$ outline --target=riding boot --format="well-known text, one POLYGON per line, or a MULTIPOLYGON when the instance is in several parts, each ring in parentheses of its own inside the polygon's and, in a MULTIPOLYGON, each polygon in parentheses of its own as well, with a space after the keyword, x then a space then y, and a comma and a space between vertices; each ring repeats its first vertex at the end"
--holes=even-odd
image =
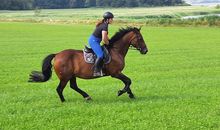
POLYGON ((104 62, 103 64, 103 59, 101 58, 97 58, 94 65, 94 71, 93 76, 98 77, 99 76, 103 76, 102 69, 104 62))

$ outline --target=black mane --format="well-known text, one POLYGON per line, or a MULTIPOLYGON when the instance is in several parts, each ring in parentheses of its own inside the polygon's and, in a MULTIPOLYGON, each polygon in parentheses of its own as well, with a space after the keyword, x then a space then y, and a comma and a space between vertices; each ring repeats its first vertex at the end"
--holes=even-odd
POLYGON ((120 39, 126 34, 131 31, 139 31, 139 29, 135 27, 128 27, 126 28, 120 28, 119 31, 114 34, 109 41, 110 41, 109 46, 111 47, 114 43, 120 39))

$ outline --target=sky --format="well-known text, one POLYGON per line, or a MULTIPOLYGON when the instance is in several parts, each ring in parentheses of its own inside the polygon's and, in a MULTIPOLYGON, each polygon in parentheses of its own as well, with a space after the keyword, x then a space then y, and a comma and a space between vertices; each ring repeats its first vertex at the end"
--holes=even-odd
POLYGON ((196 3, 207 2, 220 3, 220 0, 183 0, 189 3, 196 3))

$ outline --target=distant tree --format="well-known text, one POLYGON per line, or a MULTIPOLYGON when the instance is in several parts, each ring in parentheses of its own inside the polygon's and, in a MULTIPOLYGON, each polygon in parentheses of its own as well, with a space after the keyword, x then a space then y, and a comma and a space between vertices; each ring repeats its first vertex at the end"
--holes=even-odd
POLYGON ((111 7, 111 4, 114 2, 111 0, 103 0, 104 2, 104 6, 107 7, 111 7))
POLYGON ((169 6, 177 5, 180 4, 185 3, 181 0, 165 0, 164 3, 164 5, 169 6))
POLYGON ((81 8, 85 7, 85 0, 76 0, 76 6, 77 8, 81 8))
POLYGON ((96 6, 100 7, 104 5, 104 2, 101 0, 96 0, 96 6))
POLYGON ((19 10, 32 9, 33 7, 33 0, 8 0, 10 1, 8 7, 9 9, 14 10, 19 10))
MULTIPOLYGON (((147 0, 147 2, 150 6, 154 6, 154 2, 156 1, 153 0, 147 0)), ((163 0, 163 1, 164 1, 165 0, 163 0)))
POLYGON ((137 7, 138 5, 138 4, 137 0, 126 0, 126 2, 125 6, 128 7, 137 7))
POLYGON ((124 7, 125 5, 125 0, 112 0, 111 5, 111 7, 124 7))
POLYGON ((72 8, 80 8, 84 7, 84 0, 69 0, 68 4, 69 2, 69 7, 72 8))
POLYGON ((60 0, 52 0, 50 5, 47 6, 52 6, 52 8, 65 8, 64 3, 66 3, 66 1, 60 0))
POLYGON ((141 6, 145 6, 146 0, 138 0, 138 5, 141 6))
POLYGON ((35 0, 34 3, 34 7, 37 8, 35 7, 40 8, 52 8, 53 7, 53 3, 49 0, 35 0))
POLYGON ((162 6, 163 5, 161 0, 154 0, 153 2, 152 0, 152 5, 157 6, 162 6))
POLYGON ((0 9, 3 9, 4 10, 9 8, 10 2, 11 1, 5 0, 0 0, 0 9))
POLYGON ((85 7, 95 7, 96 5, 96 0, 86 0, 85 3, 85 7))
POLYGON ((147 6, 169 6, 181 4, 185 3, 182 1, 184 0, 0 0, 0 9, 19 10, 29 9, 42 8, 74 8, 93 7, 128 7, 147 6))
POLYGON ((185 1, 179 0, 175 0, 175 4, 183 4, 184 2, 185 1))
POLYGON ((99 7, 107 7, 111 6, 112 1, 110 0, 96 0, 96 5, 99 7))

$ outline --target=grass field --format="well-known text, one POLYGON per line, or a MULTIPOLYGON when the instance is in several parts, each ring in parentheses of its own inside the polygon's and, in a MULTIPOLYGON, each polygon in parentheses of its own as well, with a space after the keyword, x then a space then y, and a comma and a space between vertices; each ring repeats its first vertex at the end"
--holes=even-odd
MULTIPOLYGON (((92 96, 93 101, 87 102, 77 93, 70 89, 68 85, 64 91, 64 95, 67 101, 61 104, 55 89, 59 81, 53 72, 53 78, 48 82, 44 83, 27 83, 29 73, 33 70, 40 70, 42 60, 46 55, 66 49, 71 48, 82 49, 93 29, 92 25, 75 24, 69 25, 59 25, 24 23, 14 23, 0 22, 0 67, 0 129, 4 130, 19 129, 92 129, 96 130, 101 129, 135 129, 139 130, 146 129, 188 129, 220 129, 220 29, 202 27, 196 28, 190 27, 186 28, 178 27, 143 27, 142 33, 150 51, 147 55, 141 55, 136 51, 130 50, 126 58, 126 66, 124 72, 133 82, 131 87, 136 96, 135 100, 130 100, 126 94, 117 98, 117 91, 124 86, 120 81, 109 77, 92 80, 78 80, 78 85, 92 96)), ((111 25, 110 30, 110 36, 120 27, 111 25)))
POLYGON ((108 10, 113 12, 115 15, 115 20, 119 22, 144 22, 147 20, 151 19, 164 18, 180 18, 183 16, 195 15, 214 14, 220 14, 220 9, 216 9, 215 7, 199 6, 178 6, 174 7, 167 7, 137 8, 95 8, 73 9, 45 9, 21 11, 8 11, 6 10, 0 11, 0 21, 24 21, 33 22, 66 23, 80 23, 84 22, 84 23, 97 21, 97 19, 100 19, 103 13, 104 12, 108 10))

